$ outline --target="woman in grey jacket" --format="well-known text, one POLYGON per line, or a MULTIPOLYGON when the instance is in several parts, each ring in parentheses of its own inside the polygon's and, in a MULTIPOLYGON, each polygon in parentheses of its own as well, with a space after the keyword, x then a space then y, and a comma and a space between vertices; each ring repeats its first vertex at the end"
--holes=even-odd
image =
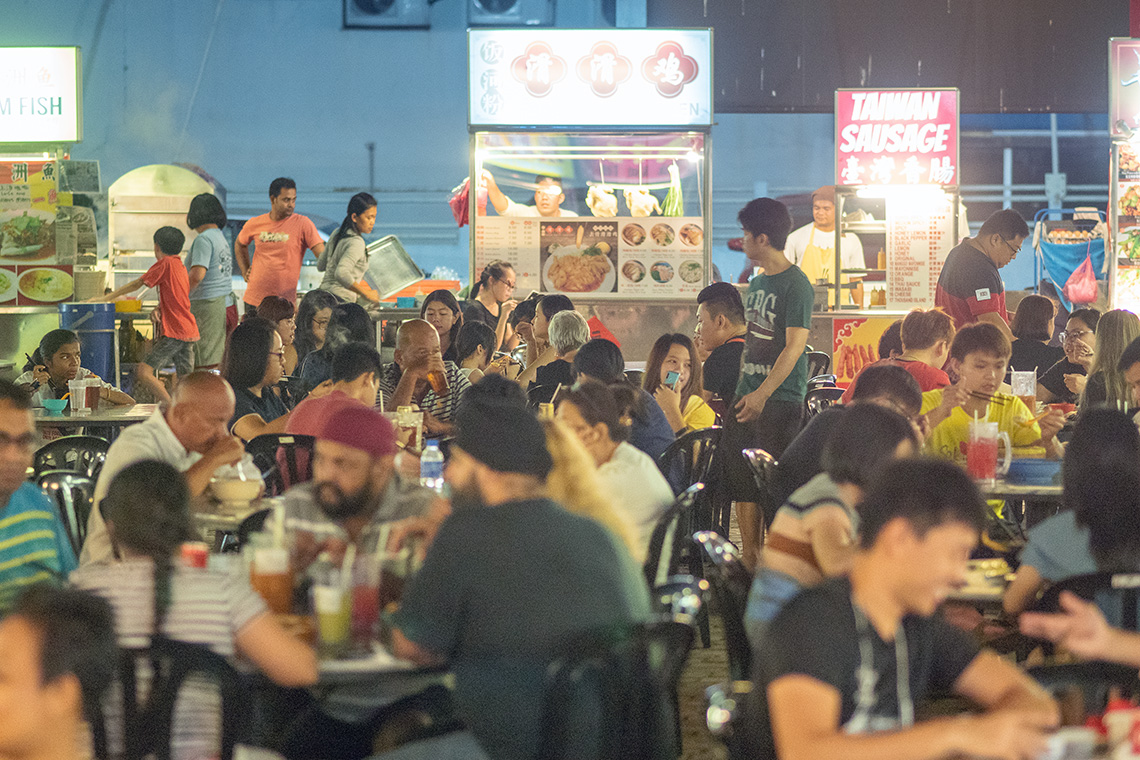
POLYGON ((339 228, 333 233, 325 247, 325 251, 318 260, 318 269, 325 272, 320 289, 330 292, 347 302, 378 303, 376 295, 361 289, 358 283, 362 280, 368 264, 366 245, 362 235, 370 233, 373 229, 377 214, 377 202, 371 194, 362 191, 353 196, 348 204, 347 215, 339 228))

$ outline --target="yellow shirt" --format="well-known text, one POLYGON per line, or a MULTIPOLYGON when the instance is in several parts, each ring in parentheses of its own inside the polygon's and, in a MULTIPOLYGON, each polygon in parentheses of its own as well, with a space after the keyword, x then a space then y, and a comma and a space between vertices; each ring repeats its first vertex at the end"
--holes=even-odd
POLYGON ((689 400, 682 414, 683 421, 687 429, 696 430, 710 427, 716 424, 716 414, 702 398, 694 394, 689 400))
MULTIPOLYGON (((1017 456, 1041 458, 1047 454, 1041 445, 1031 446, 1041 439, 1041 431, 1037 422, 1027 425, 1021 423, 1031 419, 1035 416, 1018 397, 999 393, 996 396, 1006 403, 990 403, 984 420, 998 423, 999 430, 1008 434, 1017 456)), ((961 407, 956 407, 947 418, 934 428, 926 441, 926 449, 929 454, 954 461, 962 466, 966 465, 966 443, 969 438, 969 424, 973 418, 961 407)), ((943 390, 939 389, 923 393, 922 415, 936 408, 942 403, 943 390)))

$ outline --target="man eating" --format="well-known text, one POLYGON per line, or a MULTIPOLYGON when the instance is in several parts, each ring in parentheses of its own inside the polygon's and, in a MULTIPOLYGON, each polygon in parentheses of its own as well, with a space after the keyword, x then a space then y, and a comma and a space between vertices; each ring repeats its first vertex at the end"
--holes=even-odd
POLYGON ((967 474, 953 465, 935 460, 910 459, 891 464, 868 493, 860 507, 862 522, 860 542, 849 577, 834 578, 801 593, 785 606, 769 627, 755 675, 752 707, 756 721, 740 721, 746 730, 754 728, 752 757, 803 760, 826 758, 893 760, 968 756, 1027 760, 1044 756, 1046 733, 1056 727, 1060 716, 1055 702, 1021 670, 993 653, 979 650, 970 638, 935 614, 952 589, 964 584, 968 560, 984 521, 984 502, 967 474), (949 691, 981 707, 981 713, 918 721, 916 711, 929 697, 949 691))

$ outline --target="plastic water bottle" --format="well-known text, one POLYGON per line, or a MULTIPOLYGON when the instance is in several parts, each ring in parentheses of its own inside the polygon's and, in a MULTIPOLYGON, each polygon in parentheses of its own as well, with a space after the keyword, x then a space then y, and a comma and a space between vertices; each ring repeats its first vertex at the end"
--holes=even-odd
POLYGON ((421 466, 420 485, 438 492, 442 492, 444 484, 443 475, 444 457, 436 439, 428 439, 420 458, 421 466))

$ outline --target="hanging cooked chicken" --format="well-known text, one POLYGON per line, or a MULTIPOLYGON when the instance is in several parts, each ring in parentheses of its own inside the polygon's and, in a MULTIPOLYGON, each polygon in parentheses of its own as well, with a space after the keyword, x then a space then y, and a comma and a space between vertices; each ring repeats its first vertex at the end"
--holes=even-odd
POLYGON ((586 203, 595 217, 617 217, 617 199, 612 189, 605 185, 592 185, 587 191, 586 203))
POLYGON ((647 189, 639 187, 633 190, 628 189, 624 192, 626 203, 630 210, 631 216, 636 217, 647 217, 652 215, 654 211, 659 215, 663 212, 658 201, 647 189))

